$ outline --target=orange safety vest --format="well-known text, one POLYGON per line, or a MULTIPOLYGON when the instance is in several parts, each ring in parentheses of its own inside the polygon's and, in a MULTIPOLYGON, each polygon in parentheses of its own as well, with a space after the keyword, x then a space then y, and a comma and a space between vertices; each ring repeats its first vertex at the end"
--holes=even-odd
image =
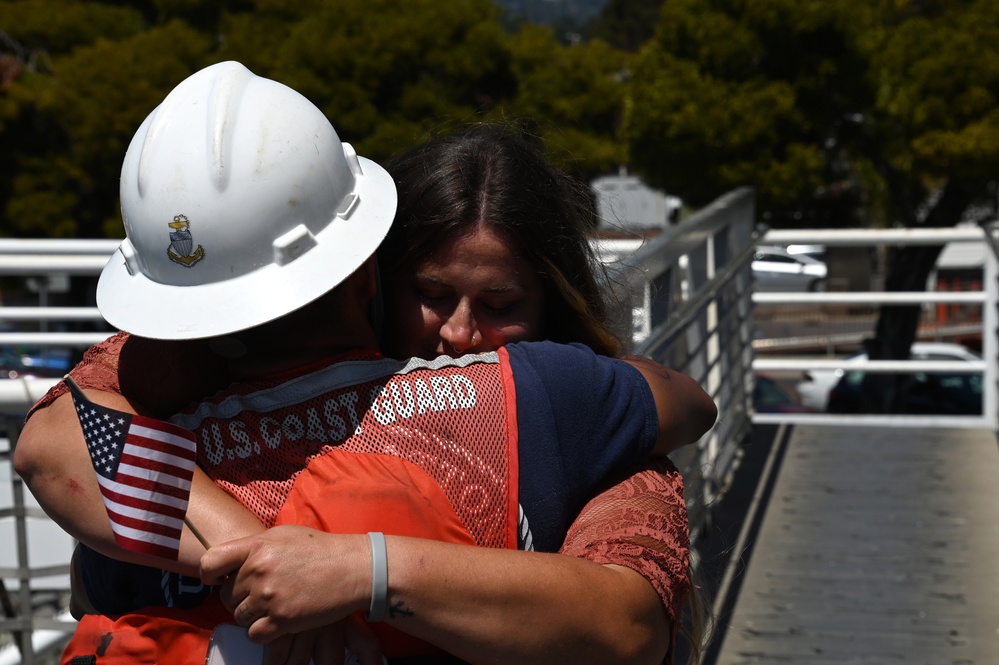
MULTIPOLYGON (((468 359, 402 362, 386 359, 341 362, 272 382, 243 384, 171 420, 199 433, 199 466, 268 525, 299 524, 334 533, 364 533, 371 531, 488 547, 517 548, 518 491, 516 410, 512 376, 505 350, 468 359)), ((159 663, 174 665, 203 665, 213 627, 233 620, 214 593, 196 610, 153 608, 116 617, 86 615, 62 655, 61 665, 159 663)), ((441 654, 439 649, 382 623, 371 624, 387 658, 441 654)))

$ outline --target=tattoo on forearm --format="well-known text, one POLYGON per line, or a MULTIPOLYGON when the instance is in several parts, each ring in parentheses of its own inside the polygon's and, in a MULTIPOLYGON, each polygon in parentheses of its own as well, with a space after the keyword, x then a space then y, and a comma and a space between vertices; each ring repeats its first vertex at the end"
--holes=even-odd
POLYGON ((416 612, 405 606, 404 601, 398 601, 389 607, 389 618, 393 619, 398 618, 406 618, 414 616, 416 612))

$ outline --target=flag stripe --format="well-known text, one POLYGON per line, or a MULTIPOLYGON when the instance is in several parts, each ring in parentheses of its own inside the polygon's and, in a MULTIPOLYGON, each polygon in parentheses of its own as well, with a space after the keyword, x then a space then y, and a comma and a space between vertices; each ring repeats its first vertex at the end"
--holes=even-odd
POLYGON ((112 522, 112 529, 116 534, 126 538, 137 540, 147 539, 151 542, 161 546, 170 546, 179 547, 179 534, 175 534, 173 538, 168 535, 152 533, 144 529, 138 529, 112 522))
POLYGON ((175 539, 179 539, 183 524, 183 519, 166 518, 165 516, 157 514, 147 514, 143 516, 133 517, 112 512, 111 507, 106 505, 113 524, 113 530, 126 529, 132 529, 136 531, 143 531, 150 534, 175 539))
POLYGON ((108 510, 121 514, 138 516, 152 514, 158 514, 170 519, 183 520, 186 513, 186 506, 181 507, 159 504, 151 504, 150 502, 114 493, 102 488, 102 494, 108 510))
POLYGON ((179 545, 163 545, 139 538, 131 538, 115 533, 115 540, 122 548, 134 552, 146 554, 166 559, 177 559, 179 550, 179 545))
POLYGON ((151 480, 123 474, 119 474, 115 481, 107 481, 110 482, 116 482, 120 488, 118 491, 131 496, 140 497, 145 493, 150 494, 162 494, 186 501, 189 495, 189 490, 185 487, 177 487, 157 482, 158 479, 151 480), (126 486, 132 488, 132 492, 125 491, 126 486))
POLYGON ((186 513, 188 502, 188 496, 174 488, 166 488, 171 492, 158 492, 136 487, 107 479, 98 475, 98 481, 104 496, 128 505, 140 505, 144 502, 151 502, 163 507, 164 510, 172 509, 186 513))
POLYGON ((157 482, 158 479, 150 480, 121 473, 117 476, 116 481, 108 481, 117 483, 123 493, 136 497, 141 497, 149 495, 163 495, 172 497, 175 499, 186 501, 189 495, 189 491, 183 487, 179 488, 174 486, 157 482), (124 492, 125 487, 131 487, 133 492, 124 492))
POLYGON ((142 455, 155 462, 165 464, 188 473, 192 472, 195 466, 195 459, 192 452, 155 440, 132 436, 130 432, 126 440, 126 444, 123 450, 123 455, 142 455))
POLYGON ((157 433, 146 435, 161 440, 175 440, 180 445, 194 452, 196 448, 196 436, 192 431, 169 422, 134 414, 132 418, 133 428, 140 432, 148 431, 157 433))
POLYGON ((115 495, 102 492, 108 510, 124 515, 130 515, 134 517, 143 517, 147 519, 154 519, 148 516, 160 516, 164 519, 176 521, 183 521, 186 511, 170 506, 157 505, 150 509, 150 504, 115 495))
MULTIPOLYGON (((175 488, 186 493, 190 493, 191 479, 173 476, 155 469, 146 468, 127 463, 123 455, 123 460, 119 467, 118 473, 120 482, 130 484, 134 486, 151 488, 154 484, 159 491, 169 491, 168 488, 175 488), (125 475, 127 478, 120 477, 125 475)), ((130 456, 128 461, 134 461, 141 465, 141 460, 130 456)))
POLYGON ((122 455, 118 472, 119 474, 123 473, 135 479, 136 482, 144 485, 151 482, 166 487, 172 487, 189 493, 193 475, 181 476, 174 475, 170 468, 157 465, 150 466, 146 464, 143 458, 130 455, 122 455))

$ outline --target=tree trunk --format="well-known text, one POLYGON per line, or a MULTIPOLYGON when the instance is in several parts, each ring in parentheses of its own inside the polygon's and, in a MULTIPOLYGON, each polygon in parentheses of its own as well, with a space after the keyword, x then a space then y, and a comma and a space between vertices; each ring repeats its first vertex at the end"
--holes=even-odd
MULTIPOLYGON (((864 342, 870 360, 904 360, 909 358, 910 350, 915 338, 921 310, 921 305, 882 305, 874 336, 864 342)), ((885 286, 887 292, 923 291, 943 246, 910 245, 896 251, 891 259, 885 286)), ((869 411, 875 413, 900 413, 904 411, 905 389, 912 376, 904 374, 869 373, 865 375, 862 390, 864 403, 869 404, 869 411)), ((948 184, 934 207, 916 228, 953 227, 958 223, 971 200, 967 191, 960 183, 953 181, 948 184)))

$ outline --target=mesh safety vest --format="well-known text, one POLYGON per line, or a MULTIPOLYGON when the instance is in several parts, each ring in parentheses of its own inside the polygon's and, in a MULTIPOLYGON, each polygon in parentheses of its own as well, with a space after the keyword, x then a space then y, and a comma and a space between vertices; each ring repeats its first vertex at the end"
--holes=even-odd
MULTIPOLYGON (((517 396, 508 352, 503 349, 495 353, 432 360, 348 359, 264 381, 242 383, 170 420, 197 433, 200 467, 255 514, 265 525, 298 524, 336 533, 362 533, 373 531, 490 547, 518 547, 518 437, 517 396)), ((63 663, 101 651, 95 663, 203 663, 212 627, 231 618, 213 594, 196 610, 162 608, 115 617, 85 616, 63 656, 63 663), (160 636, 184 633, 185 640, 163 640, 160 636)), ((373 624, 387 658, 440 653, 436 648, 382 624, 373 624)), ((645 454, 651 443, 645 441, 619 464, 630 464, 645 454)), ((593 388, 596 403, 579 405, 590 412, 598 410, 602 392, 593 388)), ((607 439, 597 435, 591 443, 594 450, 607 448, 607 439)), ((629 390, 608 380, 607 393, 629 390)), ((566 390, 587 392, 590 388, 566 384, 566 390)), ((648 422, 636 426, 650 436, 648 422)))

